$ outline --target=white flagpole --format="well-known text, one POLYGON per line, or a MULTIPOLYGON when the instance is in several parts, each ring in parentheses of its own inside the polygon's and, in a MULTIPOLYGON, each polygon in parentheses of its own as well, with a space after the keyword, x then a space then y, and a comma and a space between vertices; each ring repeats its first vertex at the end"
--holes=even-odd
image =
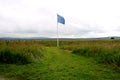
POLYGON ((58 20, 57 22, 57 47, 59 47, 59 33, 58 24, 58 20))

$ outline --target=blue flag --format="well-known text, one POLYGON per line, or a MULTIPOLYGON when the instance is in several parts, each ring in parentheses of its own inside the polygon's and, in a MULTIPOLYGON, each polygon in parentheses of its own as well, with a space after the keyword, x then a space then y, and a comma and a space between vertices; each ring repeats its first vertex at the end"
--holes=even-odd
POLYGON ((60 24, 65 24, 65 20, 64 17, 61 16, 57 14, 57 22, 62 23, 60 24))

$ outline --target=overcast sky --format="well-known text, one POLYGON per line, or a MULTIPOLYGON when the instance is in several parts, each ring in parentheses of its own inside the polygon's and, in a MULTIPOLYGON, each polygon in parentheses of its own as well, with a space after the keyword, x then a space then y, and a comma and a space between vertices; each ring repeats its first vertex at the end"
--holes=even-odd
POLYGON ((60 37, 84 38, 93 37, 101 37, 116 36, 120 36, 120 0, 0 0, 0 37, 57 37, 57 13, 65 18, 65 25, 59 24, 58 25, 59 29, 59 33, 60 37))

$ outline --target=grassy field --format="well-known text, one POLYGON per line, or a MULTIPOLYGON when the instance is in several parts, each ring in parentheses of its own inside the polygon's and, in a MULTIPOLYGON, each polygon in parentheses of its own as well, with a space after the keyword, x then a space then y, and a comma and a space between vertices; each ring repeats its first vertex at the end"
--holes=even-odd
POLYGON ((92 40, 86 41, 82 40, 84 41, 73 41, 73 42, 71 41, 69 42, 70 46, 68 46, 68 42, 64 47, 63 45, 62 49, 71 51, 72 53, 83 56, 87 57, 91 57, 98 61, 103 63, 108 64, 115 66, 119 68, 120 66, 120 40, 92 40))
POLYGON ((47 41, 33 41, 27 40, 29 41, 21 40, 6 41, 2 40, 4 41, 0 41, 0 78, 7 78, 11 80, 89 80, 97 80, 95 79, 102 80, 119 80, 120 78, 120 68, 119 70, 120 64, 120 40, 72 40, 60 41, 60 46, 58 49, 56 46, 56 41, 52 40, 52 41, 45 40, 47 41))

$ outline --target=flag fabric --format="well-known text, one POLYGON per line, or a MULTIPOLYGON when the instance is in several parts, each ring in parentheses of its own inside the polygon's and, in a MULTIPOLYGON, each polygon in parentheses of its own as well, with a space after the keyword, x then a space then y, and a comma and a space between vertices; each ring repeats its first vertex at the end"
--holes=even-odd
POLYGON ((64 17, 61 16, 57 14, 57 22, 62 23, 60 24, 65 24, 65 20, 64 17))

